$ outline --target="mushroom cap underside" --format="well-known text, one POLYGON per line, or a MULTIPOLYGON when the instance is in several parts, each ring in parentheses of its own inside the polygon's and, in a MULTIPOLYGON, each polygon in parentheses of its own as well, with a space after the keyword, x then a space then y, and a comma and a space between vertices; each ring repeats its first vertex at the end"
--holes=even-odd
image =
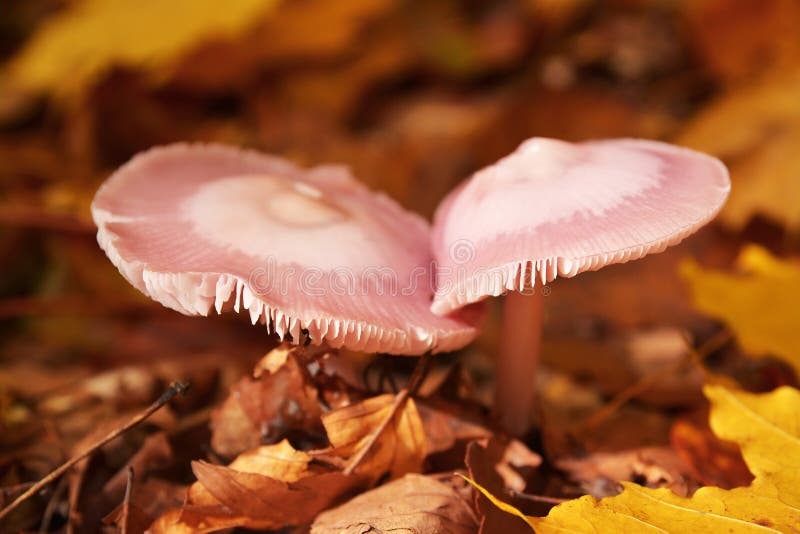
POLYGON ((570 277, 611 264, 634 260, 674 245, 710 221, 721 210, 731 188, 727 168, 716 158, 691 150, 656 141, 621 139, 574 143, 534 137, 521 145, 515 152, 477 173, 451 193, 440 205, 435 216, 432 237, 433 253, 438 266, 433 312, 444 315, 475 302, 510 291, 530 291, 538 279, 543 285, 559 276, 570 277))
POLYGON ((283 338, 289 334, 296 343, 304 333, 314 342, 357 350, 406 354, 455 350, 475 338, 477 314, 470 310, 457 317, 437 317, 429 309, 433 289, 428 224, 384 195, 372 192, 353 178, 345 167, 327 165, 304 170, 283 159, 220 145, 179 144, 153 149, 137 156, 114 173, 98 191, 91 206, 100 245, 127 280, 145 294, 164 305, 187 315, 207 315, 211 309, 247 311, 253 324, 260 322, 283 338))

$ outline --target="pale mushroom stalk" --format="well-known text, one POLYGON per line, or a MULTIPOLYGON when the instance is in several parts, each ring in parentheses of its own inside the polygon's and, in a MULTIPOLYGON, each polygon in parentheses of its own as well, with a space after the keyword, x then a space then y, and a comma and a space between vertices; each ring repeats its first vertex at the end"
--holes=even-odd
POLYGON ((711 220, 719 212, 731 189, 727 170, 719 160, 698 152, 655 141, 628 139, 593 141, 574 144, 553 139, 535 138, 525 141, 514 153, 479 171, 448 195, 436 211, 432 240, 437 269, 437 287, 431 309, 442 317, 487 298, 506 295, 502 342, 497 357, 495 409, 511 434, 521 435, 530 427, 535 411, 535 377, 539 359, 542 319, 542 288, 557 277, 570 277, 608 265, 635 260, 678 243, 711 220), (533 290, 535 297, 519 296, 533 290))
POLYGON ((531 295, 514 292, 507 293, 504 298, 502 313, 501 339, 499 348, 500 354, 496 362, 496 381, 503 386, 495 388, 494 411, 502 425, 514 435, 521 435, 530 427, 532 413, 535 411, 537 390, 530 385, 536 382, 536 375, 541 355, 541 345, 544 301, 542 288, 538 286, 531 295))

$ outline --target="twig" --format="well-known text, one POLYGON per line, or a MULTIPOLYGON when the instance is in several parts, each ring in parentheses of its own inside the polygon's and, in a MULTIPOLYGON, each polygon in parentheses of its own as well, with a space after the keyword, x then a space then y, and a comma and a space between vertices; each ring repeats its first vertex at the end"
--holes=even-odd
POLYGON ((134 470, 132 466, 128 466, 127 482, 124 496, 122 512, 122 522, 120 526, 121 534, 127 534, 129 530, 130 503, 131 501, 132 489, 134 481, 134 470))
POLYGON ((432 359, 430 351, 421 357, 414 369, 410 378, 406 386, 397 393, 389 413, 369 436, 365 444, 349 461, 343 472, 346 476, 352 474, 372 449, 377 441, 404 405, 407 399, 416 392, 424 378, 429 368, 432 359))
POLYGON ((166 404, 177 394, 184 395, 190 385, 175 381, 169 387, 160 397, 147 408, 135 416, 127 423, 121 427, 111 432, 103 438, 96 442, 85 451, 73 457, 37 482, 7 506, 0 511, 0 521, 23 502, 59 477, 65 472, 98 449, 143 421, 166 404))
POLYGON ((689 351, 689 356, 691 360, 701 372, 707 381, 713 375, 707 368, 705 364, 705 360, 708 355, 721 348, 732 339, 733 335, 729 330, 721 330, 707 341, 699 348, 694 348, 689 340, 686 340, 689 351))
POLYGON ((5 498, 9 496, 25 490, 31 487, 35 483, 31 482, 27 482, 23 483, 17 484, 10 486, 0 487, 0 503, 5 502, 5 498))
POLYGON ((544 503, 557 505, 567 501, 570 499, 551 497, 533 494, 524 493, 513 490, 508 490, 508 493, 513 497, 525 500, 544 503))
POLYGON ((39 530, 39 533, 44 533, 49 532, 52 519, 62 495, 68 488, 68 478, 62 478, 57 486, 46 507, 43 514, 39 530))

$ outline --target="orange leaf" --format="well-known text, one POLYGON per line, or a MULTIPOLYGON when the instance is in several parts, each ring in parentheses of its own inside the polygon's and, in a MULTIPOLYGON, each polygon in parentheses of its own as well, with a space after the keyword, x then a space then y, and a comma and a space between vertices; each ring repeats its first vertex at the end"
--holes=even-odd
MULTIPOLYGON (((355 472, 376 479, 388 471, 394 478, 409 472, 419 472, 426 454, 426 440, 422 422, 413 399, 409 398, 394 416, 391 422, 357 468, 355 472)), ((391 412, 396 397, 391 394, 384 394, 330 412, 322 416, 322 421, 334 450, 334 454, 346 458, 351 457, 366 445, 372 433, 391 412)))

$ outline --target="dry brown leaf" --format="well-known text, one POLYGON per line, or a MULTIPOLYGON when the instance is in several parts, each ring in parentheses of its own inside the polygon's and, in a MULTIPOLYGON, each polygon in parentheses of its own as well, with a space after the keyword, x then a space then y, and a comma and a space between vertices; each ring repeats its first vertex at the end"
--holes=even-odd
POLYGON ((594 453, 585 458, 574 458, 558 460, 557 466, 568 473, 573 480, 580 483, 581 488, 587 493, 599 498, 618 494, 620 490, 619 481, 631 481, 650 488, 667 487, 680 496, 688 496, 699 486, 691 475, 691 471, 676 452, 667 447, 646 447, 638 449, 606 453, 594 453))
MULTIPOLYGON (((426 453, 426 439, 423 424, 414 401, 410 397, 398 411, 356 469, 356 473, 375 479, 387 472, 394 478, 410 472, 420 472, 426 453)), ((372 433, 391 412, 396 395, 384 394, 323 414, 322 421, 335 455, 349 459, 367 444, 372 433)))
POLYGON ((473 534, 478 526, 478 520, 470 504, 471 491, 460 479, 453 477, 439 478, 414 474, 407 474, 401 478, 355 497, 343 505, 320 514, 311 526, 311 534, 362 534, 368 532, 401 532, 411 534, 430 534, 446 532, 452 534, 473 534))
MULTIPOLYGON (((223 505, 234 520, 230 526, 267 529, 307 523, 318 513, 330 505, 339 497, 359 484, 359 479, 336 472, 330 472, 309 476, 292 483, 288 483, 258 474, 239 472, 231 469, 202 462, 195 462, 192 467, 199 482, 213 499, 197 498, 197 503, 203 506, 223 505)), ((194 502, 195 493, 190 490, 190 501, 194 502)))
POLYGON ((309 376, 298 359, 296 352, 283 344, 266 355, 256 366, 253 378, 244 378, 231 388, 231 393, 221 407, 212 414, 212 446, 217 453, 229 457, 258 446, 264 442, 276 441, 292 430, 303 430, 312 433, 321 433, 321 410, 316 387, 310 383, 309 376))
POLYGON ((681 458, 691 471, 693 477, 708 486, 716 486, 726 489, 749 485, 752 481, 753 477, 743 460, 739 447, 732 443, 720 440, 709 428, 707 411, 703 410, 694 417, 690 418, 686 417, 676 420, 671 428, 670 437, 672 447, 681 458))
POLYGON ((240 456, 229 467, 217 466, 200 461, 192 463, 192 467, 198 481, 190 487, 184 506, 178 510, 170 510, 159 518, 151 527, 153 533, 204 532, 236 527, 256 529, 276 529, 310 522, 315 515, 355 488, 363 484, 363 479, 337 472, 309 466, 311 459, 307 454, 293 449, 287 440, 275 445, 265 446, 240 456))
MULTIPOLYGON (((134 485, 130 501, 130 505, 135 508, 133 512, 136 516, 136 525, 141 524, 139 520, 146 516, 149 520, 144 526, 144 531, 148 528, 155 518, 172 508, 179 508, 183 502, 186 487, 152 477, 134 485)), ((122 514, 123 505, 120 505, 104 518, 103 522, 113 522, 119 525, 122 514)))
POLYGON ((113 525, 120 529, 120 534, 141 534, 145 532, 153 520, 149 515, 136 504, 132 502, 125 502, 103 519, 103 524, 108 525, 113 525))
MULTIPOLYGON (((70 514, 69 519, 71 528, 81 532, 95 532, 102 519, 123 499, 127 475, 127 465, 138 467, 143 475, 150 469, 163 466, 170 458, 170 448, 163 433, 153 435, 138 444, 138 438, 144 430, 141 426, 117 437, 78 462, 68 473, 70 514), (132 448, 138 446, 133 455, 121 469, 117 477, 113 476, 115 471, 108 466, 116 459, 127 458, 132 448)), ((94 423, 93 430, 73 445, 69 457, 85 452, 102 438, 130 421, 132 413, 120 413, 111 418, 94 423)))
POLYGON ((287 482, 294 482, 309 474, 309 464, 312 459, 309 455, 292 447, 288 440, 284 440, 277 444, 269 446, 263 446, 251 451, 241 454, 227 467, 242 472, 256 473, 287 482))
POLYGON ((101 493, 112 500, 120 499, 126 487, 128 467, 132 468, 136 474, 138 480, 142 480, 152 471, 165 466, 173 459, 173 452, 165 432, 158 432, 147 437, 138 449, 118 472, 106 482, 101 493))
POLYGON ((449 450, 459 441, 465 441, 491 437, 492 431, 481 425, 452 413, 440 410, 425 402, 417 402, 417 408, 422 421, 426 443, 426 454, 429 455, 449 450))
MULTIPOLYGON (((502 495, 507 499, 509 483, 515 489, 524 488, 524 479, 510 467, 507 459, 517 457, 524 458, 524 462, 530 463, 536 455, 530 451, 523 455, 509 451, 510 443, 493 438, 475 441, 468 445, 465 462, 470 477, 483 487, 489 490, 493 495, 502 495)), ((491 534, 499 532, 511 534, 521 534, 529 531, 525 524, 495 507, 485 496, 475 493, 475 506, 478 510, 481 518, 480 534, 491 534)), ((512 445, 513 450, 521 447, 527 450, 523 444, 515 442, 519 445, 512 445)), ((516 502, 512 498, 509 502, 516 502)))

